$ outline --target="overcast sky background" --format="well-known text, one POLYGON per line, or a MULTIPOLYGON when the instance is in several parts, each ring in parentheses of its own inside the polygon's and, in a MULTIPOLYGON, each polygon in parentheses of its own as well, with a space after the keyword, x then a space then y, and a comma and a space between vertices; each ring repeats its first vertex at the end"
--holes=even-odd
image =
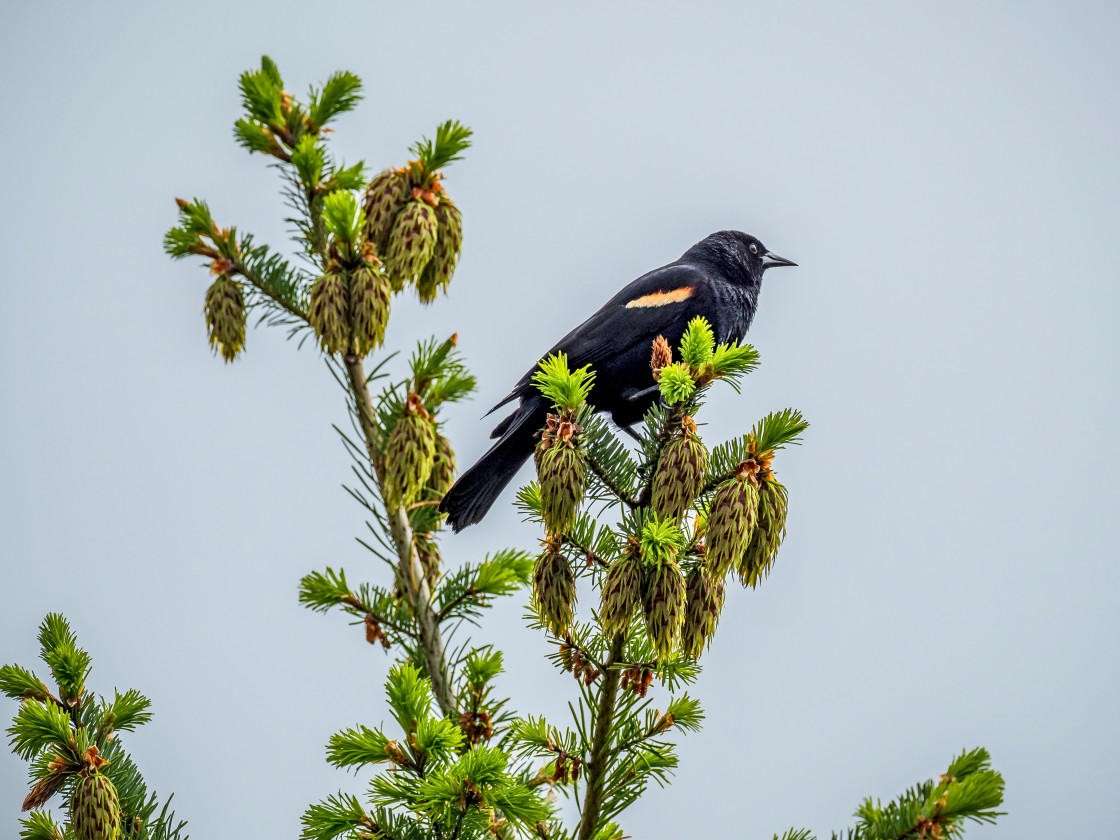
MULTIPOLYGON (((959 749, 984 744, 1007 779, 1006 818, 969 836, 1026 838, 1107 834, 1120 818, 1114 775, 1120 747, 1117 596, 1117 232, 1120 228, 1120 8, 1115 3, 577 4, 223 3, 4 4, 0 12, 0 76, 4 325, 0 333, 0 661, 32 664, 36 626, 48 610, 64 611, 94 658, 93 688, 136 687, 154 699, 155 720, 126 741, 152 786, 174 799, 194 838, 295 837, 303 808, 340 788, 361 792, 368 781, 327 767, 322 746, 336 729, 383 721, 382 679, 392 661, 337 615, 321 617, 297 606, 296 582, 309 569, 344 565, 353 581, 382 573, 352 539, 363 530, 361 511, 341 489, 349 464, 329 424, 344 421, 343 397, 312 347, 300 351, 277 330, 252 330, 244 358, 227 366, 208 351, 201 311, 207 273, 163 256, 160 237, 175 220, 174 195, 206 197, 219 221, 285 244, 276 173, 233 143, 237 74, 270 53, 295 93, 343 68, 367 81, 366 103, 336 124, 337 153, 377 168, 404 163, 409 144, 450 116, 474 127, 477 145, 449 170, 446 187, 465 212, 465 250, 449 296, 426 310, 411 300, 397 304, 388 345, 454 332, 481 382, 477 400, 450 411, 449 431, 464 466, 484 450, 492 423, 478 418, 560 336, 635 276, 671 260, 713 229, 742 228, 802 266, 768 274, 752 336, 764 362, 740 396, 719 388, 706 413, 709 442, 741 432, 766 411, 796 405, 813 422, 804 443, 776 462, 791 495, 789 534, 770 579, 755 592, 733 591, 696 691, 709 711, 705 730, 682 740, 682 768, 671 789, 651 791, 623 820, 633 837, 767 837, 788 827, 843 828, 862 796, 888 797, 939 772, 959 749)), ((575 684, 545 663, 546 639, 522 627, 523 594, 494 609, 476 638, 502 645, 515 709, 562 718, 575 684)), ((452 564, 538 538, 513 512, 509 493, 482 525, 443 542, 452 564)), ((0 835, 13 836, 25 778, 23 762, 0 755, 0 835)))

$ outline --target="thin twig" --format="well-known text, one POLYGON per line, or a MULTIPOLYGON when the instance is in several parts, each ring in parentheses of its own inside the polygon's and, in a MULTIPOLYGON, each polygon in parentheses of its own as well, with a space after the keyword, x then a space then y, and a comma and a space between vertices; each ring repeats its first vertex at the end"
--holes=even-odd
POLYGON ((617 668, 612 667, 621 656, 625 638, 625 634, 618 634, 612 641, 608 657, 604 665, 604 677, 600 684, 599 703, 596 711, 591 749, 586 765, 587 773, 587 786, 581 816, 578 840, 591 840, 598 828, 603 805, 610 752, 608 748, 609 735, 613 722, 621 673, 617 668))
POLYGON ((591 454, 587 452, 586 461, 591 470, 602 483, 609 490, 617 497, 619 501, 626 505, 630 510, 634 510, 638 505, 638 501, 630 497, 624 491, 603 468, 591 454))

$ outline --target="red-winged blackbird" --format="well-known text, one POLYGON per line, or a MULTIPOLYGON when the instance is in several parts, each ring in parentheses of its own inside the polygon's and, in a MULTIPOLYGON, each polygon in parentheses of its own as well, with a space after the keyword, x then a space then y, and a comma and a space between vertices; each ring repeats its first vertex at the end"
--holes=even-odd
MULTIPOLYGON (((596 375, 588 401, 596 410, 609 412, 617 426, 627 428, 640 420, 659 395, 650 366, 652 341, 660 335, 676 348, 690 320, 702 314, 712 326, 717 342, 741 342, 754 317, 763 274, 769 267, 797 265, 768 251, 757 238, 738 231, 720 231, 691 247, 676 261, 647 273, 630 283, 597 312, 554 345, 547 354, 566 353, 571 370, 590 364, 596 375)), ((532 452, 550 407, 531 381, 535 366, 491 412, 517 398, 520 406, 493 430, 491 437, 500 439, 470 468, 463 473, 441 501, 440 508, 455 531, 480 521, 532 452)))

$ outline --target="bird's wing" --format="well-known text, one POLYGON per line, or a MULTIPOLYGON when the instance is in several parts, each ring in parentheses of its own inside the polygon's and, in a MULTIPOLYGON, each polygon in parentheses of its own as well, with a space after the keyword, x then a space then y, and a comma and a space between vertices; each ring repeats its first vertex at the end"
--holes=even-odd
MULTIPOLYGON (((702 302, 710 297, 709 279, 702 270, 693 265, 673 263, 650 272, 629 284, 589 318, 557 342, 542 358, 558 353, 566 353, 570 370, 589 365, 593 367, 604 359, 621 354, 639 344, 651 344, 654 338, 680 323, 682 311, 695 311, 702 302)), ((492 411, 530 392, 532 388, 532 375, 537 370, 535 366, 521 378, 514 388, 492 411)))

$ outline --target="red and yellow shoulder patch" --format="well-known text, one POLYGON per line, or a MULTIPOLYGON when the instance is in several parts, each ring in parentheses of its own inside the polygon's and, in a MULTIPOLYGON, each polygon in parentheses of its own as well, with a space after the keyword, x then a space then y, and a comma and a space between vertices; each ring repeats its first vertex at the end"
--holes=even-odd
POLYGON ((625 308, 646 308, 657 307, 683 301, 689 299, 693 293, 693 287, 688 286, 668 291, 660 291, 637 298, 628 302, 625 308))

